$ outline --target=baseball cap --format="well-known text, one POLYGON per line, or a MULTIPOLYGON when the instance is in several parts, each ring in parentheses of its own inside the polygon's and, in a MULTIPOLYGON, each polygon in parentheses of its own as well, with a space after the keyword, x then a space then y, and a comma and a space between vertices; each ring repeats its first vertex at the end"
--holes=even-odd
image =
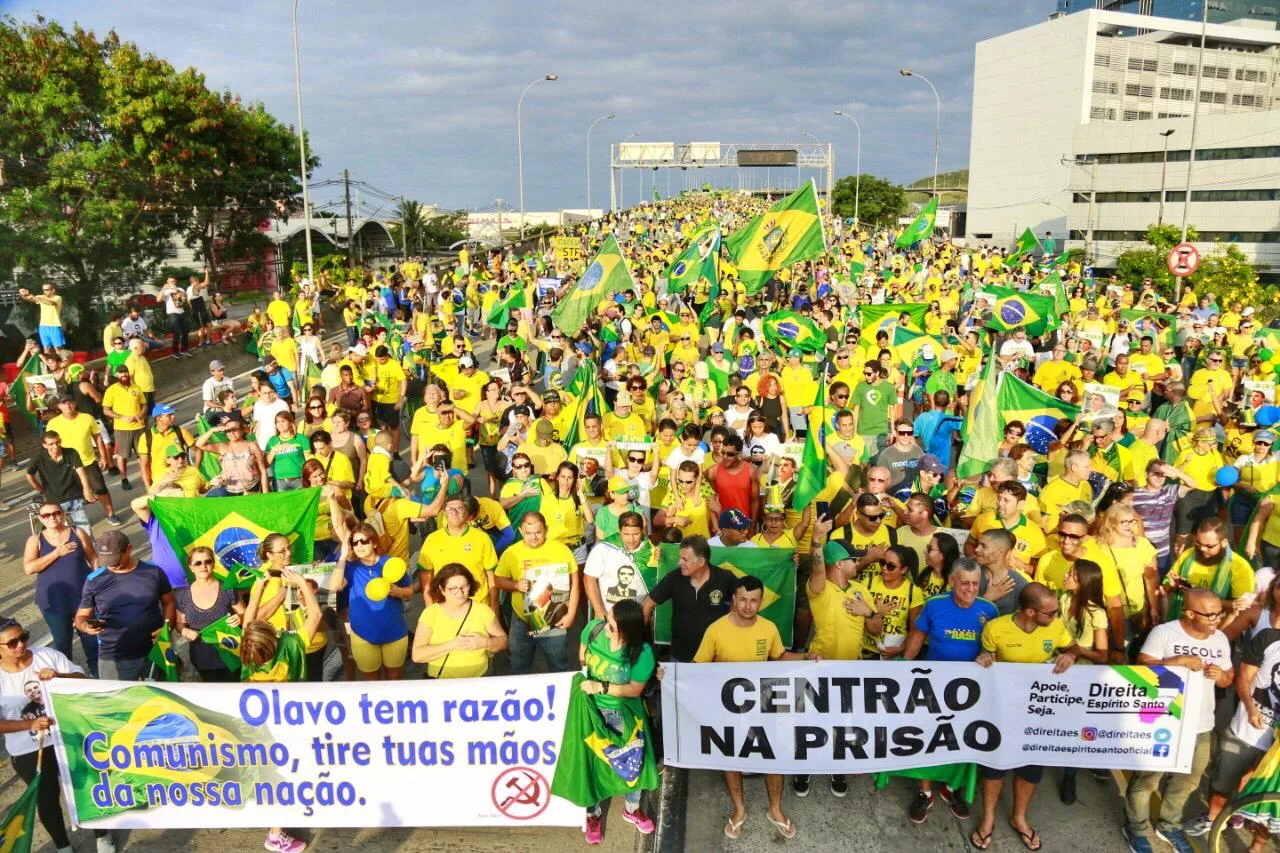
POLYGON ((749 529, 751 523, 749 518, 738 509, 724 509, 719 516, 719 527, 733 530, 744 531, 749 529))
POLYGON ((536 427, 536 433, 538 437, 550 437, 554 435, 554 426, 550 421, 544 420, 538 420, 536 427))
POLYGON ((167 447, 165 453, 165 458, 173 458, 181 456, 184 454, 183 448, 179 445, 175 443, 167 447))
POLYGON ((1254 306, 1249 306, 1244 308, 1241 314, 1244 317, 1252 316, 1255 312, 1254 306))
POLYGON ((608 481, 608 491, 612 493, 629 491, 631 487, 625 478, 619 475, 613 475, 608 481))
POLYGON ((720 353, 724 352, 724 347, 721 342, 717 341, 710 346, 710 351, 720 353))
POLYGON ((348 352, 359 356, 363 356, 367 355, 368 351, 367 347, 362 343, 357 343, 357 344, 349 348, 348 352))
POLYGON ((946 467, 935 454, 926 454, 919 459, 918 465, 918 469, 939 476, 946 474, 946 467))
POLYGON ((543 394, 542 398, 544 402, 561 402, 561 397, 558 391, 552 390, 543 394))
POLYGON ((225 370, 225 366, 223 362, 215 359, 210 362, 209 367, 210 370, 225 370))
POLYGON ((850 558, 850 553, 843 543, 836 541, 829 541, 824 545, 823 552, 823 559, 825 564, 830 565, 850 558))
POLYGON ((1255 432, 1253 437, 1255 441, 1264 440, 1275 444, 1276 438, 1276 433, 1270 430, 1265 429, 1255 432))
POLYGON ((61 394, 57 399, 58 404, 69 402, 74 403, 75 399, 72 395, 68 394, 61 394))
POLYGON ((176 410, 173 406, 163 403, 158 403, 153 408, 151 413, 152 417, 156 417, 164 415, 175 414, 176 410))
POLYGON ((949 349, 942 351, 939 361, 944 364, 950 361, 954 361, 958 359, 958 355, 954 350, 949 349))
POLYGON ((474 357, 468 353, 463 355, 459 358, 458 363, 459 367, 466 368, 474 367, 476 364, 474 357))
POLYGON ((130 543, 126 535, 117 530, 109 530, 96 538, 95 552, 100 565, 114 566, 119 564, 123 552, 129 547, 130 543))
POLYGON ((791 348, 787 354, 788 358, 799 358, 803 357, 802 351, 796 348, 791 348))

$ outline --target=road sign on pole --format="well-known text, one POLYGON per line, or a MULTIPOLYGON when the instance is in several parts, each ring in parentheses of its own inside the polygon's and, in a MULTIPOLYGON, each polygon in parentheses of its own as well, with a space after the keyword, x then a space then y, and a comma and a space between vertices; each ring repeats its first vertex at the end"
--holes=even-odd
POLYGON ((1184 278, 1193 274, 1198 267, 1200 258, 1198 250, 1192 244, 1184 242, 1177 245, 1170 251, 1167 260, 1167 265, 1171 274, 1180 278, 1184 278))

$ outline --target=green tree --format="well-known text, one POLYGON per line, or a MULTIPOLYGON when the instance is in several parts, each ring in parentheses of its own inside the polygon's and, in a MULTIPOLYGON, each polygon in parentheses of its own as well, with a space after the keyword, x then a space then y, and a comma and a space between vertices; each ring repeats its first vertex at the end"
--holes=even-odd
POLYGON ((427 218, 424 213, 423 206, 417 201, 403 198, 398 204, 396 214, 400 221, 399 237, 406 254, 413 255, 419 254, 422 249, 422 236, 427 223, 427 218))
POLYGON ((1234 244, 1219 243, 1213 252, 1202 258, 1195 274, 1187 280, 1198 296, 1212 294, 1218 306, 1224 310, 1237 302, 1244 306, 1254 306, 1259 312, 1262 319, 1268 320, 1277 315, 1277 308, 1274 296, 1267 293, 1260 285, 1255 267, 1248 260, 1247 256, 1234 244))
POLYGON ((425 221, 421 233, 421 250, 443 250, 455 243, 468 237, 467 230, 466 214, 462 212, 452 212, 429 218, 425 221))
POLYGON ((852 218, 854 214, 856 194, 858 213, 861 223, 872 225, 891 224, 906 212, 907 204, 903 188, 887 180, 863 173, 859 193, 855 176, 845 176, 838 179, 832 193, 832 206, 835 213, 844 218, 852 218))

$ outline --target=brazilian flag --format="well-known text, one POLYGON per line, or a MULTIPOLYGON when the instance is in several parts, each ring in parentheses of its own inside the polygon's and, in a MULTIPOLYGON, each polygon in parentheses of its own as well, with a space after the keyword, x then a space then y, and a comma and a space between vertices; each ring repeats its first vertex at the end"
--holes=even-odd
POLYGON ((976 476, 989 470, 997 455, 1001 432, 1000 416, 997 391, 1002 376, 1008 378, 1011 374, 1000 374, 998 370, 998 360, 992 352, 987 356, 981 377, 972 391, 962 431, 964 441, 961 448, 956 468, 956 475, 962 479, 976 476))
POLYGON ((863 339, 873 344, 879 331, 885 331, 889 333, 892 341, 893 330, 898 325, 900 316, 905 313, 909 315, 912 325, 918 329, 923 329, 925 317, 930 309, 928 303, 877 304, 858 305, 858 317, 863 339))
POLYGON ((30 853, 34 834, 38 796, 43 768, 35 776, 15 803, 0 820, 0 853, 30 853))
POLYGON ((665 273, 668 283, 668 294, 682 294, 699 281, 716 282, 719 275, 718 260, 721 237, 720 228, 713 224, 703 225, 692 237, 689 246, 674 260, 665 273))
POLYGON ((810 318, 789 310, 779 310, 765 317, 762 324, 762 331, 769 346, 784 353, 794 349, 807 353, 816 353, 824 351, 827 341, 827 334, 810 318))
POLYGON ((163 687, 140 684, 102 692, 50 693, 50 704, 65 747, 66 791, 70 792, 73 822, 82 823, 148 807, 147 784, 179 784, 187 787, 220 781, 233 781, 250 790, 257 782, 277 778, 270 766, 213 764, 199 760, 198 754, 188 751, 197 744, 208 750, 226 744, 237 750, 243 745, 269 745, 274 742, 268 726, 251 726, 237 716, 211 711, 163 687), (92 794, 104 771, 112 791, 122 785, 132 789, 134 805, 102 804, 92 794), (142 756, 142 761, 131 761, 129 769, 98 770, 110 754, 123 750, 131 757, 142 756), (153 761, 157 748, 165 756, 162 762, 153 761), (93 754, 94 762, 87 760, 86 748, 93 754), (171 752, 180 760, 171 760, 171 752))
POLYGON ((895 247, 901 249, 908 249, 918 243, 931 238, 935 229, 935 225, 938 203, 938 197, 933 196, 914 220, 895 241, 895 247))
POLYGON ((1016 243, 1015 249, 1006 260, 1006 264, 1015 262, 1023 256, 1041 248, 1041 244, 1030 228, 1027 228, 1018 239, 1016 243))
POLYGON ((508 294, 496 303, 490 311, 486 319, 487 325, 497 328, 505 328, 510 318, 510 312, 528 307, 525 285, 517 281, 511 284, 508 294))
POLYGON ((891 345, 896 354, 898 364, 905 370, 911 368, 920 356, 920 350, 927 344, 933 348, 935 358, 940 357, 941 353, 948 348, 941 338, 898 325, 894 328, 891 338, 891 345))
POLYGON ((179 680, 178 663, 178 658, 172 647, 172 641, 170 628, 167 622, 160 630, 147 658, 163 676, 163 680, 167 682, 175 682, 179 680))
POLYGON ((575 401, 574 418, 562 440, 563 446, 570 451, 585 435, 585 417, 592 414, 602 417, 609 411, 595 374, 595 365, 590 362, 584 362, 578 368, 568 390, 573 394, 575 401))
MULTIPOLYGON (((764 592, 759 614, 775 624, 785 646, 791 647, 794 630, 795 578, 794 549, 774 548, 712 547, 710 563, 741 577, 752 574, 763 582, 764 592)), ((678 571, 680 545, 676 544, 663 544, 660 549, 658 580, 673 571, 678 571)), ((659 605, 655 622, 655 643, 670 643, 671 637, 670 603, 659 605)))
POLYGON ((660 783, 651 731, 647 717, 642 709, 637 712, 632 703, 623 701, 609 707, 621 716, 620 732, 607 726, 597 703, 599 697, 585 693, 580 689, 585 676, 578 674, 573 678, 561 749, 550 792, 580 807, 592 806, 620 794, 656 789, 660 783))
POLYGON ((552 310, 552 321, 557 328, 568 335, 576 335, 596 312, 599 305, 607 298, 630 289, 637 289, 634 280, 615 236, 610 233, 598 253, 581 277, 552 310))
POLYGON ((259 576, 258 568, 261 563, 258 553, 262 540, 270 533, 277 532, 287 536, 292 546, 292 562, 296 564, 310 562, 313 557, 313 542, 321 489, 305 488, 291 491, 218 498, 214 500, 199 498, 156 497, 149 507, 177 556, 182 560, 197 546, 208 546, 214 552, 214 574, 226 586, 245 589, 259 576))
POLYGON ((973 763, 953 763, 949 764, 877 773, 874 777, 874 784, 878 791, 887 786, 891 778, 895 777, 929 781, 944 784, 968 803, 974 803, 977 786, 977 765, 973 763))
POLYGON ((224 616, 200 632, 201 641, 214 648, 220 657, 230 670, 239 671, 241 667, 240 651, 242 632, 241 627, 228 624, 228 616, 224 616))
MULTIPOLYGON (((38 421, 38 417, 31 409, 28 402, 29 393, 26 382, 29 377, 45 373, 39 355, 32 354, 23 366, 13 384, 12 395, 19 408, 34 427, 38 421)), ((53 400, 57 400, 57 389, 46 389, 53 400)))
POLYGON ((822 227, 815 184, 812 179, 788 197, 777 203, 745 229, 725 241, 731 246, 732 258, 738 269, 739 279, 745 286, 748 294, 753 294, 762 288, 776 272, 792 264, 820 257, 827 249, 825 234, 822 227))
POLYGON ((1059 318, 1055 311, 1055 298, 992 285, 982 287, 982 292, 995 298, 995 309, 986 327, 995 331, 1007 332, 1019 327, 1025 328, 1029 336, 1038 336, 1059 327, 1059 318))

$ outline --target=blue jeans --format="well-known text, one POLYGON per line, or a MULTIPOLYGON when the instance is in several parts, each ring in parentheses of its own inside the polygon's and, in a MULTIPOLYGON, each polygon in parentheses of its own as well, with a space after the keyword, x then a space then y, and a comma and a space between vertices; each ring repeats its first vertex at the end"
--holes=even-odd
POLYGON ((561 632, 547 636, 543 635, 532 636, 526 623, 516 616, 512 621, 509 639, 509 652, 512 674, 528 674, 531 670, 534 658, 535 649, 541 649, 548 663, 548 670, 552 672, 569 672, 569 646, 567 632, 561 632))
POLYGON ((85 510, 85 501, 80 498, 62 502, 60 506, 67 514, 68 519, 73 527, 81 528, 91 532, 91 524, 85 510))
POLYGON ((104 680, 137 681, 143 680, 151 668, 151 662, 145 657, 138 658, 100 659, 99 664, 100 678, 104 680))
MULTIPOLYGON (((74 613, 58 613, 42 611, 42 616, 49 628, 52 639, 52 647, 70 659, 72 658, 72 647, 74 636, 77 632, 73 629, 74 613)), ((98 641, 96 636, 80 634, 81 645, 86 657, 86 668, 92 678, 98 678, 98 641)))
MULTIPOLYGON (((600 707, 599 710, 606 726, 612 730, 620 733, 623 728, 623 720, 621 714, 616 709, 600 707)), ((626 811, 630 813, 638 811, 643 791, 638 790, 627 792, 624 796, 624 803, 626 811)), ((587 814, 591 816, 600 816, 604 805, 609 801, 605 800, 587 808, 587 814)))

